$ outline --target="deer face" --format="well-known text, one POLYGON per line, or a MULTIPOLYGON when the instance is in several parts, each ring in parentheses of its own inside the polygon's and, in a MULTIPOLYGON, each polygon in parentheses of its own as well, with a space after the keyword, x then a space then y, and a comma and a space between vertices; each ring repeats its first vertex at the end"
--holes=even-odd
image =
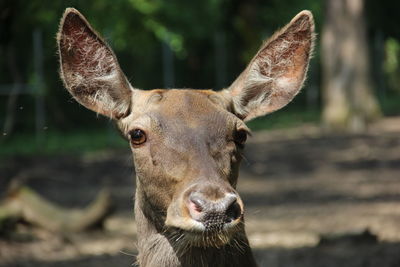
POLYGON ((61 76, 67 89, 81 104, 94 111, 115 119, 122 133, 129 140, 133 155, 138 184, 137 192, 144 201, 143 213, 162 231, 184 234, 186 242, 194 246, 220 246, 229 242, 242 226, 244 206, 236 190, 241 153, 249 131, 244 122, 251 119, 274 111, 286 105, 298 92, 303 84, 313 44, 313 27, 312 15, 306 11, 301 12, 285 27, 264 44, 245 70, 228 89, 218 92, 207 90, 155 90, 145 91, 134 88, 128 82, 121 70, 113 52, 92 28, 80 13, 73 9, 67 9, 61 23, 58 40, 61 68, 61 76))
POLYGON ((120 127, 130 141, 138 179, 146 200, 153 210, 160 211, 159 215, 168 227, 187 231, 199 236, 204 233, 227 232, 236 227, 242 219, 243 209, 243 203, 235 190, 240 154, 249 131, 244 122, 228 111, 226 99, 220 94, 210 91, 182 90, 156 90, 142 93, 140 97, 134 101, 133 109, 129 115, 120 121, 120 127))

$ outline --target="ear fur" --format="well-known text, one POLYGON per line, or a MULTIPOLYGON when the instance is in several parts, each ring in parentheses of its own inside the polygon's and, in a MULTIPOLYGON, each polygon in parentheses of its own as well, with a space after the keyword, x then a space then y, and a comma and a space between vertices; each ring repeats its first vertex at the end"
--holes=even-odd
POLYGON ((60 74, 65 86, 75 99, 80 103, 89 109, 111 118, 119 118, 125 116, 130 108, 132 89, 121 69, 113 52, 105 42, 92 28, 85 18, 75 9, 71 8, 67 8, 62 18, 57 36, 58 49, 60 61, 60 74))
POLYGON ((267 114, 277 110, 289 103, 300 90, 305 80, 309 62, 313 50, 315 37, 313 15, 308 11, 302 11, 292 19, 292 21, 265 42, 245 70, 228 89, 232 99, 234 111, 237 116, 247 121, 259 116, 267 114))

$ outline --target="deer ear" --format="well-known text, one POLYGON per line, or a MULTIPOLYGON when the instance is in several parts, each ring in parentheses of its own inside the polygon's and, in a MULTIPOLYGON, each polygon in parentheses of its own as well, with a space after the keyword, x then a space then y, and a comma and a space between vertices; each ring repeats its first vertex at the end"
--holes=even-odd
POLYGON ((305 79, 308 66, 314 43, 314 24, 312 14, 308 11, 302 11, 287 25, 282 29, 276 33, 267 41, 263 45, 246 69, 228 89, 232 99, 235 114, 246 121, 275 111, 283 107, 291 101, 300 90, 305 79))
POLYGON ((96 32, 92 28, 83 16, 76 10, 72 8, 67 8, 62 18, 57 38, 60 62, 60 74, 65 86, 75 99, 87 108, 111 118, 121 118, 129 111, 131 99, 132 89, 120 68, 117 60, 114 54, 110 48, 96 32))

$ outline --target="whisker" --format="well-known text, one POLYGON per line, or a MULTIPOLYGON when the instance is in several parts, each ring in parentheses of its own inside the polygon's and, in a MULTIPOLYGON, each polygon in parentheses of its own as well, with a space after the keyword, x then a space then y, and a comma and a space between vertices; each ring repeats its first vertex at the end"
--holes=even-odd
POLYGON ((134 257, 136 257, 136 255, 132 254, 131 253, 120 250, 119 253, 129 256, 134 257))

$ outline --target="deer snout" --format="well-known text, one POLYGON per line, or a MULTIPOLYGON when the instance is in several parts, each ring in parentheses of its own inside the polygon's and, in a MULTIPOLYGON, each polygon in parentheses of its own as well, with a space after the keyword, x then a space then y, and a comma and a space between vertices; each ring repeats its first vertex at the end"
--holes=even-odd
POLYGON ((197 192, 192 192, 189 196, 187 205, 191 217, 195 220, 202 223, 205 227, 207 231, 217 231, 222 230, 224 226, 233 222, 238 219, 242 216, 242 208, 239 202, 240 200, 236 194, 232 193, 227 193, 221 198, 215 200, 211 200, 201 193, 197 192))

